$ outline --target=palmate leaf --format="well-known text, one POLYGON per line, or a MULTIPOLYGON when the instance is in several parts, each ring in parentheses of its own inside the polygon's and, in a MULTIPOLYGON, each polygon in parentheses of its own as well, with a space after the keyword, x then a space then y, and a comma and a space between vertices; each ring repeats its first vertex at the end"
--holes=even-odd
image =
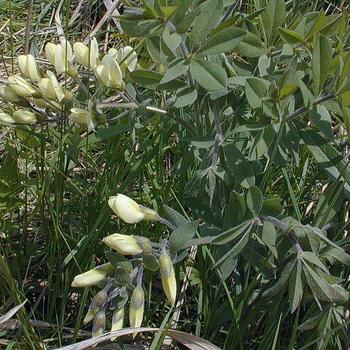
POLYGON ((283 288, 285 288, 294 269, 296 263, 297 262, 293 261, 287 264, 284 268, 277 281, 273 286, 266 290, 263 294, 264 297, 269 298, 270 298, 277 294, 281 292, 283 288))
POLYGON ((343 158, 342 154, 337 151, 329 142, 320 136, 315 130, 311 129, 304 129, 299 131, 310 152, 317 162, 321 170, 328 174, 333 181, 344 181, 344 193, 349 200, 350 196, 350 165, 343 158))
POLYGON ((331 284, 326 281, 319 273, 317 273, 316 269, 312 267, 307 263, 303 260, 303 271, 306 281, 313 293, 315 298, 325 301, 332 302, 338 302, 342 303, 347 302, 349 298, 349 294, 339 285, 331 284))

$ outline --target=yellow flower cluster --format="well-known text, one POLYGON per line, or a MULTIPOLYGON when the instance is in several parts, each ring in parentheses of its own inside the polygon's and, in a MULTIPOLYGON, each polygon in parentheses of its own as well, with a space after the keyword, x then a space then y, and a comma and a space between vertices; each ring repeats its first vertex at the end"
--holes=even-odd
POLYGON ((30 54, 17 56, 18 70, 22 73, 9 76, 6 83, 0 85, 0 100, 4 101, 13 112, 9 114, 0 110, 0 122, 7 125, 14 124, 34 124, 45 117, 45 111, 56 112, 68 107, 70 111, 69 117, 72 122, 87 126, 89 131, 94 129, 95 114, 91 105, 86 109, 72 107, 73 101, 73 95, 66 87, 67 81, 66 76, 71 77, 75 81, 79 81, 79 73, 74 62, 93 72, 97 82, 108 88, 120 90, 124 89, 125 84, 123 80, 127 72, 133 71, 137 65, 137 54, 130 45, 119 49, 112 48, 99 61, 99 51, 97 39, 93 38, 87 46, 81 42, 75 42, 72 49, 70 42, 64 39, 58 44, 50 42, 46 44, 45 49, 46 58, 55 71, 40 69, 34 56, 30 54))
MULTIPOLYGON (((177 287, 174 269, 171 258, 166 249, 165 244, 163 244, 157 259, 153 250, 152 242, 146 237, 137 236, 114 233, 104 238, 103 242, 118 253, 124 256, 128 256, 132 255, 137 257, 152 256, 156 260, 159 265, 160 276, 164 292, 170 304, 174 306, 176 301, 177 287)), ((97 267, 75 277, 72 283, 72 287, 85 287, 95 285, 105 285, 105 288, 96 294, 84 319, 84 324, 94 320, 93 331, 93 336, 103 333, 105 325, 105 312, 108 293, 106 292, 114 282, 112 278, 114 267, 109 263, 97 267)), ((130 198, 122 194, 116 196, 110 197, 108 203, 112 210, 123 220, 128 223, 136 223, 142 220, 158 221, 161 219, 157 212, 149 208, 143 207, 130 198)), ((130 297, 129 314, 129 321, 130 327, 136 328, 141 326, 144 313, 144 302, 145 298, 142 286, 142 274, 143 268, 141 263, 135 270, 138 276, 136 286, 134 286, 130 297)), ((114 309, 111 330, 122 329, 125 311, 123 305, 114 309)), ((135 277, 135 273, 130 272, 130 283, 135 277)), ((132 335, 136 336, 137 332, 132 335)))

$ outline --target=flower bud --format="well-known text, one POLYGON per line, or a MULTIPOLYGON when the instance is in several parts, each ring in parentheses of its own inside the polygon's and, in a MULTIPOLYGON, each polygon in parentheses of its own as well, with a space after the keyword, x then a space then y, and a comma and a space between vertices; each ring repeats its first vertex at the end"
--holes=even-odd
POLYGON ((46 44, 45 49, 46 56, 48 60, 51 65, 55 65, 55 57, 57 46, 56 44, 50 42, 46 44))
POLYGON ((156 221, 159 217, 157 213, 153 210, 149 208, 144 207, 140 205, 129 197, 122 194, 117 194, 117 196, 111 196, 108 201, 109 206, 115 213, 117 215, 124 221, 131 224, 136 223, 144 219, 152 221, 156 221))
POLYGON ((111 263, 108 263, 101 265, 90 270, 84 273, 80 274, 76 276, 75 277, 71 285, 73 287, 88 287, 96 285, 105 280, 107 275, 114 271, 113 265, 111 263))
MULTIPOLYGON (((114 310, 112 320, 112 324, 111 331, 119 330, 123 328, 124 320, 124 306, 123 308, 114 310)), ((113 340, 116 338, 112 339, 113 340)))
POLYGON ((100 335, 104 333, 106 325, 106 316, 105 309, 101 309, 97 314, 94 319, 93 324, 92 333, 92 337, 95 337, 100 335))
POLYGON ((130 72, 134 71, 137 65, 137 55, 133 48, 130 46, 126 46, 117 50, 113 48, 112 48, 107 52, 109 53, 116 59, 120 66, 122 72, 125 76, 127 70, 130 72))
POLYGON ((95 74, 101 83, 107 87, 117 89, 124 89, 124 83, 122 79, 122 73, 118 64, 114 58, 110 54, 106 54, 103 58, 100 64, 95 67, 95 74))
POLYGON ((151 241, 148 238, 140 236, 134 236, 134 237, 138 244, 142 249, 143 253, 147 254, 151 254, 153 250, 151 241))
POLYGON ((40 78, 39 68, 38 67, 35 59, 33 55, 29 54, 25 55, 19 55, 18 58, 18 65, 21 72, 25 77, 30 79, 34 81, 38 81, 40 78))
POLYGON ((87 110, 82 109, 78 108, 72 108, 69 116, 70 120, 78 124, 82 125, 86 125, 88 129, 88 131, 94 130, 94 126, 92 113, 87 110))
MULTIPOLYGON (((138 286, 134 288, 131 298, 130 302, 129 315, 129 319, 130 327, 135 328, 140 327, 142 323, 144 311, 144 292, 141 286, 138 286)), ((132 333, 134 338, 137 334, 137 332, 135 332, 136 333, 132 333)))
POLYGON ((108 295, 107 290, 103 289, 97 293, 93 299, 89 307, 89 309, 83 321, 84 326, 85 325, 92 321, 102 306, 103 306, 107 299, 108 295))
POLYGON ((65 73, 72 77, 75 77, 78 73, 74 66, 73 66, 71 62, 73 57, 72 49, 70 43, 66 40, 64 40, 62 44, 58 44, 56 47, 54 65, 55 65, 55 69, 58 74, 65 73))
POLYGON ((12 116, 16 123, 23 124, 35 124, 37 121, 37 119, 34 113, 31 112, 23 109, 19 110, 18 110, 13 113, 12 116))
POLYGON ((0 111, 0 123, 5 124, 10 124, 15 123, 15 120, 8 114, 0 111))
POLYGON ((177 290, 177 286, 174 269, 173 266, 170 256, 164 251, 163 251, 160 256, 159 260, 161 280, 162 282, 163 289, 166 295, 168 300, 171 305, 175 305, 177 290))
POLYGON ((65 93, 63 88, 59 83, 56 77, 52 72, 48 71, 47 70, 48 78, 43 78, 39 80, 38 85, 39 89, 43 96, 44 96, 49 99, 57 99, 60 103, 65 97, 65 93))
POLYGON ((8 77, 8 84, 12 91, 19 96, 26 97, 30 97, 36 94, 37 92, 28 82, 21 77, 17 75, 13 75, 8 77))
POLYGON ((3 101, 8 102, 16 103, 20 101, 20 99, 11 88, 6 85, 2 84, 1 86, 0 84, 0 97, 3 101))
POLYGON ((62 106, 57 102, 55 101, 49 101, 42 98, 28 98, 28 102, 29 101, 37 106, 37 107, 45 109, 49 109, 55 111, 61 110, 62 106))
POLYGON ((119 254, 124 255, 133 255, 137 254, 142 253, 142 249, 137 242, 135 238, 131 235, 124 235, 116 233, 103 238, 105 239, 101 240, 107 245, 118 252, 119 254))
POLYGON ((74 43, 73 48, 75 55, 77 61, 82 65, 89 69, 95 69, 98 58, 99 53, 98 50, 98 44, 96 38, 93 38, 90 44, 90 46, 88 46, 80 42, 78 42, 74 43))

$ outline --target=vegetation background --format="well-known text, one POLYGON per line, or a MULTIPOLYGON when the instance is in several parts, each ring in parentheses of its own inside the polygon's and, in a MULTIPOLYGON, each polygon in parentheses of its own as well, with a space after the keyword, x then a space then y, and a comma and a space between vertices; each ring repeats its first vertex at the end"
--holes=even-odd
MULTIPOLYGON (((116 108, 109 110, 108 123, 90 134, 65 120, 32 126, 0 127, 0 282, 1 314, 27 300, 12 321, 0 324, 0 347, 7 349, 57 348, 90 337, 90 328, 81 324, 95 290, 87 289, 82 292, 70 287, 74 276, 106 260, 102 238, 113 232, 144 235, 157 242, 169 233, 164 226, 142 222, 132 227, 124 225, 112 217, 107 202, 109 196, 122 192, 167 216, 164 204, 190 221, 199 220, 198 236, 213 236, 228 232, 222 246, 203 245, 190 250, 190 256, 176 265, 179 291, 184 284, 184 275, 191 269, 189 285, 182 297, 176 328, 199 336, 224 349, 349 349, 349 248, 349 209, 350 187, 349 148, 349 103, 350 37, 347 1, 293 1, 263 0, 217 1, 219 12, 211 8, 213 1, 158 1, 143 2, 98 0, 24 1, 0 0, 0 81, 5 82, 8 75, 17 71, 16 56, 27 51, 44 62, 43 48, 48 41, 57 41, 57 12, 66 38, 71 41, 82 41, 93 33, 99 41, 101 51, 129 44, 137 50, 140 69, 129 78, 141 107, 119 117, 122 110, 116 108), (185 55, 172 52, 171 33, 163 24, 171 21, 189 50, 185 55), (216 35, 233 26, 252 33, 238 44, 216 35), (166 77, 173 86, 162 87, 161 81, 177 60, 187 59, 186 68, 166 77), (149 103, 170 110, 166 115, 141 108, 149 103), (185 9, 181 12, 169 14, 159 10, 162 4, 185 9), (232 231, 237 225, 255 219, 249 230, 232 231), (297 241, 308 254, 301 257, 293 251, 297 241), (148 13, 128 11, 128 7, 143 9, 148 13), (177 83, 193 79, 185 88, 177 83), (269 221, 266 216, 278 218, 278 223, 269 221), (123 17, 114 17, 116 9, 123 17), (292 234, 292 244, 286 239, 292 234)), ((147 299, 144 326, 159 327, 163 320, 170 326, 173 313, 169 315, 158 277, 148 274, 146 283, 147 299)), ((118 339, 119 349, 161 348, 149 333, 144 333, 134 341, 130 338, 118 339)), ((98 345, 103 350, 118 345, 98 345)))

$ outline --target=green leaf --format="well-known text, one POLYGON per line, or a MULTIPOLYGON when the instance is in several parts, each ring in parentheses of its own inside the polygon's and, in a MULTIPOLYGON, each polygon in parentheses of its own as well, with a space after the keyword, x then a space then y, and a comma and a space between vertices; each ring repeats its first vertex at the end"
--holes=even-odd
POLYGON ((154 272, 158 270, 159 269, 159 265, 158 261, 155 256, 154 256, 151 254, 147 254, 143 255, 143 262, 146 268, 154 272))
POLYGON ((153 90, 157 88, 159 84, 163 77, 163 75, 162 74, 151 70, 143 69, 137 69, 130 73, 130 75, 131 79, 140 85, 146 88, 151 89, 153 90))
POLYGON ((231 51, 237 46, 238 46, 242 38, 242 37, 246 35, 246 31, 240 28, 234 27, 229 27, 231 28, 226 28, 210 37, 197 54, 198 55, 204 55, 217 54, 231 51))
POLYGON ((281 28, 277 28, 280 35, 284 41, 288 44, 297 44, 302 43, 304 42, 304 38, 298 33, 292 30, 285 28, 279 27, 281 28))
POLYGON ((154 33, 158 29, 163 25, 163 21, 158 19, 138 20, 139 21, 132 20, 128 20, 124 19, 120 21, 120 23, 123 30, 123 31, 131 37, 147 37, 154 33))
POLYGON ((260 213, 263 205, 263 196, 261 191, 260 191, 259 187, 255 186, 251 186, 248 190, 246 198, 247 206, 253 216, 257 217, 260 213))
POLYGON ((189 67, 189 64, 187 60, 180 58, 176 59, 170 63, 169 67, 160 82, 160 84, 164 84, 184 74, 188 71, 189 67))
POLYGON ((196 232, 198 228, 198 221, 194 221, 194 222, 187 223, 178 228, 172 232, 169 238, 170 246, 173 251, 176 252, 184 248, 188 242, 192 239, 196 232))
POLYGON ((315 297, 321 300, 333 302, 346 302, 348 299, 348 295, 342 287, 338 285, 332 285, 327 282, 312 268, 307 264, 304 263, 304 267, 303 269, 307 282, 311 289, 315 297))
POLYGON ((263 46, 263 43, 259 37, 253 33, 247 31, 244 37, 243 36, 239 44, 235 49, 236 52, 243 56, 248 57, 259 57, 265 54, 266 54, 267 49, 263 46))
POLYGON ((321 35, 317 35, 313 52, 312 60, 313 82, 314 92, 319 95, 328 77, 329 68, 331 64, 332 56, 332 48, 329 41, 325 36, 321 35))
POLYGON ((269 0, 267 6, 265 10, 261 15, 264 30, 268 46, 271 42, 273 31, 276 27, 280 27, 283 23, 285 19, 285 6, 286 8, 285 0, 269 0))
POLYGON ((262 214, 264 215, 268 215, 276 217, 280 215, 282 213, 283 209, 282 205, 281 204, 281 198, 268 198, 270 199, 266 199, 263 201, 262 214))
POLYGON ((197 82, 201 86, 208 91, 213 91, 218 90, 225 89, 227 84, 227 76, 225 71, 219 64, 212 62, 199 59, 192 59, 190 65, 190 71, 197 82))
POLYGON ((249 226, 250 228, 252 224, 251 220, 244 222, 239 225, 228 230, 220 234, 214 238, 211 242, 212 244, 217 245, 223 245, 233 240, 245 231, 246 231, 249 226))
POLYGON ((289 297, 291 312, 292 314, 297 309, 301 302, 303 294, 302 272, 302 268, 301 261, 298 259, 292 275, 289 281, 289 297))
POLYGON ((262 108, 262 104, 263 104, 262 98, 266 95, 268 89, 269 83, 268 81, 261 78, 248 78, 246 81, 245 89, 246 95, 247 100, 249 104, 253 109, 262 108))
POLYGON ((172 208, 166 205, 164 205, 164 210, 166 214, 166 218, 174 225, 177 227, 180 227, 185 224, 189 222, 185 217, 172 208))
POLYGON ((187 84, 183 81, 175 79, 164 84, 161 84, 161 80, 163 79, 163 74, 151 70, 145 69, 137 69, 130 73, 131 79, 140 85, 146 88, 153 90, 157 89, 166 90, 175 90, 187 84))
POLYGON ((247 229, 243 234, 239 241, 223 256, 214 264, 212 268, 214 268, 218 266, 222 263, 228 258, 233 258, 237 256, 245 247, 249 241, 250 235, 250 231, 253 224, 250 224, 247 229))
POLYGON ((276 283, 270 288, 266 290, 263 294, 264 297, 270 298, 279 293, 286 285, 289 280, 289 278, 293 271, 295 264, 294 260, 293 262, 288 263, 283 270, 276 283))
POLYGON ((322 105, 317 105, 314 109, 310 111, 311 120, 313 124, 317 127, 317 129, 321 131, 328 139, 333 140, 333 134, 332 121, 331 116, 326 107, 322 105))
POLYGON ((192 30, 190 34, 190 40, 192 43, 201 42, 205 41, 207 36, 210 32, 216 25, 218 23, 223 11, 223 0, 207 0, 202 4, 200 6, 200 14, 196 18, 194 22, 192 30))
POLYGON ((123 285, 127 285, 129 284, 131 280, 129 271, 127 271, 124 267, 120 266, 116 267, 115 276, 119 283, 120 283, 123 285))
POLYGON ((177 89, 176 96, 176 100, 173 106, 176 108, 182 108, 189 105, 193 104, 196 100, 198 95, 197 90, 190 87, 186 87, 178 90, 177 89))
POLYGON ((329 273, 329 272, 327 268, 317 256, 315 253, 307 251, 305 251, 301 254, 301 258, 308 261, 309 262, 320 268, 327 273, 329 273))
POLYGON ((344 161, 342 155, 330 144, 318 134, 318 133, 311 129, 307 129, 303 130, 300 130, 302 137, 311 153, 317 162, 320 169, 327 173, 333 181, 344 181, 344 191, 347 198, 350 199, 350 167, 348 162, 344 161))
POLYGON ((331 248, 321 255, 329 260, 337 260, 343 264, 350 266, 350 255, 346 253, 346 252, 339 248, 331 248))
POLYGON ((230 227, 234 227, 241 223, 243 220, 245 216, 246 210, 246 206, 244 196, 240 194, 233 190, 230 194, 230 196, 228 202, 225 207, 224 220, 224 224, 223 226, 225 229, 230 227))
POLYGON ((200 11, 200 9, 198 6, 191 11, 189 12, 183 17, 181 21, 179 21, 176 25, 177 32, 180 34, 182 34, 186 33, 189 29, 194 20, 198 15, 200 11))
POLYGON ((116 252, 112 251, 106 251, 105 253, 107 258, 112 265, 116 268, 121 267, 127 271, 130 272, 133 270, 133 267, 131 263, 128 259, 116 252))

